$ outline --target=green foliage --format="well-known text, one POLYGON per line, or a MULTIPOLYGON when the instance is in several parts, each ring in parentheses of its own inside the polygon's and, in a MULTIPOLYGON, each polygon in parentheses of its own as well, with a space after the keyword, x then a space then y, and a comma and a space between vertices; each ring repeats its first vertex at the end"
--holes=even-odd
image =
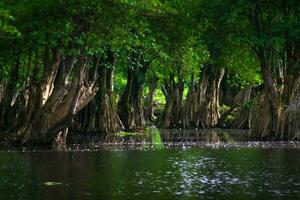
MULTIPOLYGON (((182 1, 166 0, 116 0, 110 1, 102 0, 98 1, 90 0, 65 0, 55 1, 25 0, 13 1, 3 0, 0 4, 0 75, 2 80, 8 79, 19 55, 21 62, 20 79, 18 84, 22 85, 26 78, 32 74, 35 55, 39 56, 38 63, 43 72, 43 57, 46 47, 51 49, 59 45, 63 55, 78 55, 84 52, 89 56, 99 55, 104 60, 107 56, 107 49, 113 51, 117 61, 111 66, 105 67, 115 67, 115 90, 118 94, 124 89, 126 82, 127 68, 142 65, 141 59, 138 61, 131 58, 132 53, 136 53, 143 57, 142 61, 150 63, 146 76, 141 78, 149 80, 159 77, 158 89, 172 74, 176 80, 181 79, 185 82, 185 88, 189 85, 192 75, 195 81, 200 78, 201 70, 204 65, 209 63, 216 67, 222 67, 226 69, 228 86, 238 88, 249 84, 256 85, 262 84, 260 64, 252 47, 270 47, 273 60, 283 57, 286 61, 288 53, 283 50, 299 40, 300 29, 299 20, 299 2, 295 0, 288 1, 286 6, 283 2, 270 0, 262 1, 238 0, 237 1, 221 0, 208 1, 202 0, 195 1, 191 0, 182 1), (261 31, 259 32, 249 18, 249 11, 255 10, 258 5, 261 10, 261 31)), ((288 73, 294 73, 299 71, 299 63, 293 61, 293 67, 288 73)), ((162 92, 158 90, 154 99, 164 102, 164 97, 162 92)), ((278 66, 274 64, 274 69, 278 66)))
POLYGON ((242 87, 246 86, 250 84, 254 86, 262 84, 262 79, 261 77, 259 64, 252 52, 246 49, 235 49, 230 56, 229 54, 226 65, 227 67, 227 72, 230 76, 230 77, 227 81, 228 85, 229 85, 236 88, 238 87, 242 87))
POLYGON ((5 7, 3 4, 3 2, 0 2, 0 38, 7 38, 16 37, 20 36, 20 33, 15 26, 12 25, 12 20, 13 22, 14 18, 10 13, 8 9, 5 9, 5 7))

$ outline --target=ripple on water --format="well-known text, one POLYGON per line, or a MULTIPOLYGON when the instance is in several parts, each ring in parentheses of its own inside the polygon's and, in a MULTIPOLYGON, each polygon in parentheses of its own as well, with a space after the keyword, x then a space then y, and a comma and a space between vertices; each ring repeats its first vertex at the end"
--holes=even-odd
POLYGON ((6 191, 15 191, 17 197, 28 194, 25 191, 31 191, 33 186, 41 194, 48 191, 73 192, 87 196, 93 196, 97 194, 104 194, 115 199, 126 199, 134 196, 135 199, 163 199, 167 197, 174 197, 174 199, 197 199, 201 197, 208 199, 220 199, 224 196, 238 196, 242 198, 246 195, 251 197, 266 196, 268 200, 278 196, 291 197, 299 197, 300 191, 299 142, 258 142, 240 141, 228 143, 221 141, 217 143, 181 138, 187 141, 176 142, 172 141, 163 141, 163 149, 156 150, 152 142, 142 141, 133 144, 127 143, 120 143, 112 141, 105 143, 98 141, 86 144, 71 144, 65 153, 58 153, 43 149, 23 149, 25 152, 6 152, 0 154, 0 194, 4 195, 6 191), (43 183, 58 180, 60 184, 55 187, 45 187, 43 183))

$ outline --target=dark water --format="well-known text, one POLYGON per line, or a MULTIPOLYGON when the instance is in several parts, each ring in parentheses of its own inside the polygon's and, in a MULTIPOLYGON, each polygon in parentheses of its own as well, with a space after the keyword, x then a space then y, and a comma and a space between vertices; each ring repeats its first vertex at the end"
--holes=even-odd
POLYGON ((94 140, 91 144, 85 146, 71 145, 70 151, 58 152, 44 150, 34 151, 0 151, 0 199, 7 200, 11 199, 50 200, 68 199, 72 200, 95 199, 99 200, 104 199, 154 199, 158 200, 163 199, 300 199, 300 149, 297 143, 264 143, 247 142, 246 136, 233 132, 224 137, 224 132, 213 133, 213 137, 209 133, 179 132, 159 133, 155 130, 148 138, 135 141, 130 137, 122 141, 122 145, 118 145, 111 141, 113 148, 96 148, 103 143, 94 140), (135 142, 136 149, 125 147, 133 146, 131 142, 135 142), (207 140, 203 141, 203 135, 207 140))

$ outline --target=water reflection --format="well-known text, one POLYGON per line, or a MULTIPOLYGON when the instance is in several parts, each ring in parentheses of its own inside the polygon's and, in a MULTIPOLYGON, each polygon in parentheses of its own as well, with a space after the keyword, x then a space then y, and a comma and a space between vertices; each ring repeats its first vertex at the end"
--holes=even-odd
POLYGON ((80 150, 84 149, 90 151, 101 149, 121 149, 119 150, 128 149, 139 149, 141 150, 149 148, 155 149, 181 147, 180 148, 198 147, 203 148, 211 147, 209 148, 248 147, 273 148, 300 148, 300 142, 270 142, 252 141, 250 138, 250 133, 248 130, 216 129, 191 129, 187 130, 171 129, 159 129, 152 127, 149 132, 151 134, 135 134, 122 136, 118 135, 100 136, 88 136, 84 135, 76 136, 70 139, 70 150, 80 150))
POLYGON ((0 152, 0 199, 28 199, 32 200, 39 199, 47 200, 54 199, 70 199, 74 200, 93 199, 223 199, 300 199, 300 167, 299 149, 280 149, 244 148, 239 150, 235 149, 218 149, 204 148, 183 150, 179 149, 165 149, 145 151, 121 151, 73 152, 0 152))
POLYGON ((149 134, 143 135, 139 134, 100 136, 81 136, 70 138, 69 150, 64 152, 57 152, 39 149, 35 152, 28 149, 12 152, 0 151, 0 199, 28 199, 32 200, 39 199, 47 200, 54 199, 70 199, 74 200, 93 199, 226 199, 300 199, 300 145, 296 142, 258 142, 249 140, 248 131, 215 129, 205 130, 170 130, 151 128, 149 134))

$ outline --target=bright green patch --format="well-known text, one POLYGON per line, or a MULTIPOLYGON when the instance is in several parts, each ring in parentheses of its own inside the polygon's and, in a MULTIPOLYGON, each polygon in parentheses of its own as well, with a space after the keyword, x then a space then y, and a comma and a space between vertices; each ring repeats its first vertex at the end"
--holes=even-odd
POLYGON ((134 137, 137 136, 145 136, 145 137, 150 135, 150 133, 149 128, 145 128, 142 132, 127 132, 123 131, 116 133, 116 135, 121 137, 134 136, 134 137))
POLYGON ((154 149, 162 149, 164 147, 161 137, 160 133, 157 129, 153 129, 152 138, 152 142, 154 149))
POLYGON ((60 182, 44 182, 44 185, 47 186, 51 186, 62 185, 62 183, 60 182))
POLYGON ((120 131, 122 132, 116 133, 116 135, 121 137, 132 136, 136 136, 141 135, 141 133, 135 132, 128 132, 120 131))

